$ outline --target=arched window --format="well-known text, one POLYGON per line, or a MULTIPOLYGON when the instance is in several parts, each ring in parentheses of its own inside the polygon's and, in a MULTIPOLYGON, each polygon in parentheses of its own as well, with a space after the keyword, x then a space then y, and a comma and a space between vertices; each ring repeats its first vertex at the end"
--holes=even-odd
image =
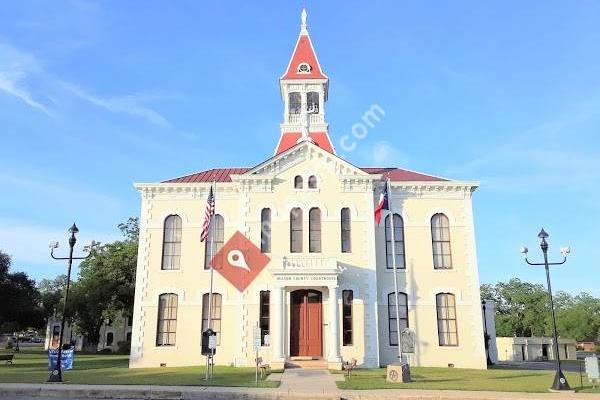
MULTIPOLYGON (((395 308, 396 301, 394 292, 388 293, 388 312, 389 334, 389 340, 390 346, 398 346, 398 339, 396 317, 396 306, 395 308)), ((409 327, 408 314, 407 297, 407 293, 398 292, 398 297, 400 324, 400 332, 409 327)))
POLYGON ((319 113, 319 93, 317 92, 308 92, 307 95, 307 110, 310 110, 312 106, 312 112, 315 113, 319 113))
POLYGON ((112 346, 114 339, 114 333, 112 332, 108 332, 106 335, 106 346, 112 346))
POLYGON ((180 268, 181 246, 182 223, 181 218, 177 215, 170 215, 164 220, 163 239, 163 255, 161 269, 166 270, 175 270, 180 268))
POLYGON ((157 325, 156 346, 175 346, 177 317, 178 295, 171 293, 166 293, 159 296, 157 319, 157 325))
POLYGON ((301 96, 300 92, 292 92, 290 93, 289 94, 289 114, 300 114, 301 110, 301 96))
POLYGON ((290 213, 290 253, 302 253, 302 238, 303 234, 302 223, 302 210, 299 208, 293 208, 290 213))
POLYGON ((316 176, 312 175, 308 178, 308 188, 311 189, 316 189, 317 187, 317 180, 316 176))
POLYGON ((432 245, 434 268, 437 269, 452 269, 452 263, 450 239, 449 221, 446 215, 439 213, 432 216, 431 221, 431 225, 432 245))
MULTIPOLYGON (((216 332, 217 345, 220 345, 221 341, 220 333, 221 331, 222 298, 220 293, 212 293, 212 312, 211 323, 210 328, 216 332)), ((209 313, 209 293, 204 293, 202 300, 202 332, 206 331, 209 327, 208 321, 209 313)))
POLYGON ((211 256, 213 259, 222 247, 224 242, 224 222, 223 217, 219 214, 215 214, 212 219, 210 226, 209 236, 205 242, 205 254, 204 269, 210 269, 211 256), (212 251, 211 253, 210 243, 212 243, 212 251))
POLYGON ((271 212, 270 208, 263 208, 261 212, 261 252, 266 253, 271 253, 271 212))
POLYGON ((297 189, 302 189, 303 187, 303 180, 302 176, 298 175, 294 177, 294 188, 297 189))
POLYGON ((438 330, 439 346, 458 346, 458 335, 457 326, 456 309, 455 296, 450 293, 438 293, 436 296, 437 320, 438 324, 438 330))
POLYGON ((314 253, 321 253, 321 212, 319 208, 311 208, 309 212, 309 252, 314 253))
MULTIPOLYGON (((394 214, 394 232, 395 252, 396 268, 401 269, 405 269, 404 239, 403 220, 399 214, 394 214)), ((386 216, 385 221, 386 256, 386 269, 393 269, 392 248, 391 214, 386 216)))
POLYGON ((341 250, 343 253, 347 253, 351 252, 351 214, 349 208, 341 208, 341 250))

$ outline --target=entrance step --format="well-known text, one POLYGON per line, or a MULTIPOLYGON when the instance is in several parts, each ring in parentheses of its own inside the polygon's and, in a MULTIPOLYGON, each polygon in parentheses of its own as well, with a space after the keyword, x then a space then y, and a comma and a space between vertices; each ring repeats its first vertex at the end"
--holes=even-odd
POLYGON ((328 365, 327 361, 323 359, 314 359, 311 357, 291 357, 285 364, 285 368, 291 368, 314 369, 327 369, 328 365))

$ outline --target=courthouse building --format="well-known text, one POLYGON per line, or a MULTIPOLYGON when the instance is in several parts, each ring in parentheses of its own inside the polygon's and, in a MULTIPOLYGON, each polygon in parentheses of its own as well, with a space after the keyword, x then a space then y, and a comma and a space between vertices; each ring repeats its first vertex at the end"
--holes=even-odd
POLYGON ((283 111, 280 132, 273 132, 274 151, 264 148, 264 154, 256 154, 257 165, 241 168, 216 168, 156 183, 134 184, 141 196, 140 230, 130 367, 144 367, 200 365, 206 361, 201 354, 201 332, 208 328, 210 262, 214 264, 213 329, 217 332, 216 365, 250 366, 254 364, 253 333, 258 326, 261 334, 260 356, 274 368, 300 359, 314 359, 331 368, 340 368, 343 361, 356 359, 359 366, 378 367, 397 360, 398 351, 392 258, 397 259, 401 330, 408 328, 415 333, 415 351, 407 355, 412 365, 475 368, 486 368, 486 363, 471 196, 478 186, 478 182, 451 180, 390 166, 359 167, 338 156, 329 132, 326 110, 330 81, 319 62, 303 15, 299 38, 280 82, 283 111), (213 249, 200 239, 209 189, 214 185, 216 207, 212 225, 213 249), (384 211, 380 226, 374 222, 374 209, 387 179, 391 182, 390 204, 393 212, 384 211), (392 254, 391 218, 395 227, 395 254, 392 254))

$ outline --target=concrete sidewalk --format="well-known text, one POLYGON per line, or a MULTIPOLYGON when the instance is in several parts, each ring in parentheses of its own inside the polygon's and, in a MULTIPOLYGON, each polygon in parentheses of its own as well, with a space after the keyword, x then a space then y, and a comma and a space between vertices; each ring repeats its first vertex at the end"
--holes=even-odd
POLYGON ((315 385, 324 377, 315 375, 311 380, 313 387, 307 381, 299 388, 295 382, 291 374, 287 384, 279 388, 242 388, 220 387, 176 386, 110 385, 41 384, 14 384, 6 383, 0 384, 0 399, 36 398, 91 399, 131 399, 228 400, 233 399, 256 400, 262 399, 269 400, 338 400, 342 399, 353 400, 390 400, 394 399, 413 400, 528 400, 568 399, 600 400, 600 394, 512 393, 504 392, 445 391, 392 389, 355 391, 338 390, 330 392, 315 385))
POLYGON ((335 383, 337 380, 344 381, 344 374, 331 374, 328 370, 310 369, 299 369, 285 369, 280 380, 280 387, 276 389, 279 393, 298 395, 302 394, 311 395, 316 394, 333 396, 339 399, 341 392, 337 387, 335 383))

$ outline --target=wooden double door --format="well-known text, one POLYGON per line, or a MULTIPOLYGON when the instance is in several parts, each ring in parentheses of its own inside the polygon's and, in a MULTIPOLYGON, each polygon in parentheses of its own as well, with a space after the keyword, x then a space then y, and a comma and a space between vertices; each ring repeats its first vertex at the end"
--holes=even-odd
POLYGON ((298 290, 291 293, 290 316, 290 356, 303 356, 322 357, 322 293, 315 290, 298 290))

